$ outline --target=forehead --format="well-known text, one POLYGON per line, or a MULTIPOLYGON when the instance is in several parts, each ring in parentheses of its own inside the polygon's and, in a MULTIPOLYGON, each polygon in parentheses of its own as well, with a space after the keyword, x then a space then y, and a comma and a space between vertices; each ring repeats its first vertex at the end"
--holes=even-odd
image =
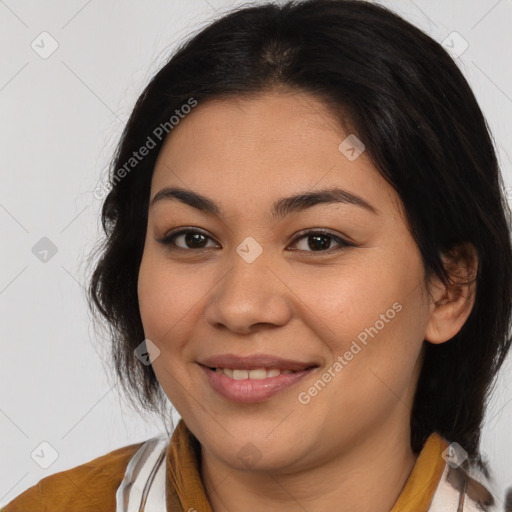
POLYGON ((273 92, 250 97, 239 97, 211 100, 198 104, 167 136, 156 163, 151 186, 151 198, 163 187, 176 186, 190 189, 216 199, 218 203, 227 205, 243 201, 246 208, 269 205, 280 197, 318 188, 339 187, 364 197, 378 209, 385 208, 385 202, 396 201, 396 193, 380 175, 364 151, 355 159, 349 159, 339 146, 351 135, 321 101, 308 93, 288 92, 273 92))

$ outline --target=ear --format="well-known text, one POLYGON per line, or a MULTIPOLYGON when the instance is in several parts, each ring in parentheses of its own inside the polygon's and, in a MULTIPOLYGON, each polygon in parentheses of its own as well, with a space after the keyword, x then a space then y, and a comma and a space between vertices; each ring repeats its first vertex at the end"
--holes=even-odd
POLYGON ((430 283, 430 287, 433 300, 430 306, 430 314, 425 333, 425 340, 435 344, 440 344, 449 340, 459 332, 469 316, 474 304, 476 293, 476 279, 478 267, 478 256, 473 244, 467 243, 455 247, 446 254, 441 255, 444 264, 450 275, 450 282, 445 286, 436 275, 430 283))

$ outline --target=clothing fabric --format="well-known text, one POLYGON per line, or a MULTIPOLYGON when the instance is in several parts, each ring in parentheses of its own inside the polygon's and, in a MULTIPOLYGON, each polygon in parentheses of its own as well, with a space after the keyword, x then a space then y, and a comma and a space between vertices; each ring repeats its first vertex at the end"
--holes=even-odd
MULTIPOLYGON (((164 512, 213 512, 200 475, 200 444, 181 418, 170 440, 165 433, 143 442, 120 448, 80 466, 48 476, 3 507, 0 512, 164 512)), ((510 512, 505 505, 505 501, 491 491, 491 481, 478 469, 469 465, 467 460, 457 466, 447 455, 450 443, 434 432, 427 440, 398 499, 390 512, 510 512)))

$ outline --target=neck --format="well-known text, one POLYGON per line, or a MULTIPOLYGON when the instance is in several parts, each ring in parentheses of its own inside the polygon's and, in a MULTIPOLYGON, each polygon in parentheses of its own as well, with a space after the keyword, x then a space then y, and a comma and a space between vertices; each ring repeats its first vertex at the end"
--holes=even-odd
POLYGON ((410 432, 407 421, 402 429, 398 429, 395 421, 387 425, 381 425, 371 436, 358 443, 350 450, 305 470, 290 472, 289 467, 286 473, 247 471, 231 468, 202 448, 201 465, 202 478, 213 512, 231 512, 237 510, 264 510, 270 512, 286 510, 316 512, 331 510, 346 512, 357 510, 371 510, 375 512, 389 512, 398 498, 415 464, 416 457, 410 446, 410 432))

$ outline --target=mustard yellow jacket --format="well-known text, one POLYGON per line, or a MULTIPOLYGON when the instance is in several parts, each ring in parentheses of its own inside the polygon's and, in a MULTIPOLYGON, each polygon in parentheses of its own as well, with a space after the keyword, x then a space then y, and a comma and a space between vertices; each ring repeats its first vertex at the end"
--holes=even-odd
MULTIPOLYGON (((71 469, 50 475, 25 491, 2 508, 0 512, 119 512, 123 511, 170 512, 212 512, 200 475, 200 450, 199 443, 181 418, 170 440, 161 437, 123 447, 71 469), (147 493, 154 481, 157 491, 147 493)), ((437 433, 433 433, 427 440, 397 501, 390 512, 444 512, 509 511, 505 504, 505 498, 492 494, 490 483, 483 474, 465 464, 452 464, 446 455, 450 444, 437 433)))

